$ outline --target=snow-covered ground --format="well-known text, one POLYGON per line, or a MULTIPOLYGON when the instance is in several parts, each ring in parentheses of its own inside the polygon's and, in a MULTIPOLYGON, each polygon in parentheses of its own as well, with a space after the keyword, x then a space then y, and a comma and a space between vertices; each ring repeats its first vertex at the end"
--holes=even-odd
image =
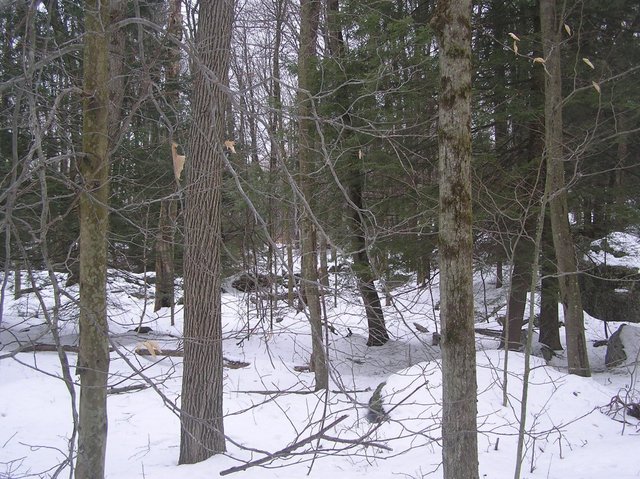
MULTIPOLYGON (((179 349, 183 318, 181 306, 176 309, 175 326, 171 326, 168 310, 153 313, 152 288, 138 275, 111 272, 109 284, 109 312, 112 343, 110 387, 154 384, 146 389, 108 395, 109 427, 106 470, 108 478, 209 479, 228 469, 258 459, 314 434, 325 425, 342 418, 324 437, 294 450, 292 454, 234 474, 246 478, 400 478, 441 477, 440 456, 441 373, 438 347, 430 344, 438 319, 438 287, 417 289, 411 282, 393 291, 394 303, 384 308, 391 341, 383 347, 367 348, 363 308, 344 276, 334 305, 333 292, 325 296, 327 315, 336 332, 330 333, 328 349, 331 362, 331 392, 311 394, 312 374, 294 369, 308 362, 310 346, 306 317, 280 301, 271 330, 269 314, 260 315, 256 304, 241 292, 223 294, 224 358, 248 363, 248 367, 225 368, 225 425, 228 452, 196 465, 178 466, 179 422, 175 407, 179 405, 182 358, 136 355, 134 349, 152 339, 161 349, 179 349), (382 403, 387 415, 384 421, 374 424, 367 419, 369 398, 381 382, 382 403), (148 336, 130 331, 141 323, 154 329, 148 336), (415 322, 429 331, 418 332, 415 322)), ((624 415, 612 398, 638 402, 640 390, 628 368, 606 370, 604 363, 605 347, 593 348, 593 341, 605 338, 603 322, 586 316, 586 327, 593 378, 567 376, 562 355, 549 365, 534 356, 526 418, 526 447, 522 478, 640 478, 640 427, 636 419, 624 415)), ((12 278, 8 278, 0 337, 0 478, 68 476, 68 469, 60 471, 72 432, 71 395, 61 377, 60 361, 56 352, 11 353, 21 341, 52 342, 42 305, 50 312, 53 304, 51 283, 45 275, 37 275, 38 290, 13 301, 12 278)), ((490 336, 477 336, 480 477, 491 478, 513 477, 522 390, 523 354, 510 352, 508 360, 508 405, 503 405, 505 355, 490 336)), ((504 314, 506 288, 495 289, 489 271, 476 280, 476 310, 482 328, 500 329, 494 318, 504 314)), ((76 289, 70 287, 62 297, 58 327, 63 345, 77 343, 76 289)), ((77 354, 67 353, 73 379, 77 354)))

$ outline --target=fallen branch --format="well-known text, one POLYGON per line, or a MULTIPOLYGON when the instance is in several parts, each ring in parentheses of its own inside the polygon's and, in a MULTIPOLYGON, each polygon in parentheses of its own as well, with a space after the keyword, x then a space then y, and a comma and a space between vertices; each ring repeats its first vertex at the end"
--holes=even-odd
MULTIPOLYGON (((41 343, 37 343, 35 344, 31 344, 20 347, 15 351, 16 353, 39 352, 58 352, 59 348, 66 352, 79 353, 79 347, 72 345, 60 345, 41 343)), ((113 348, 109 348, 109 352, 113 352, 113 348)))
POLYGON ((153 350, 153 352, 148 349, 140 348, 136 348, 135 353, 142 356, 154 356, 179 357, 183 357, 185 351, 179 350, 168 350, 164 349, 160 351, 158 350, 153 350))
POLYGON ((120 387, 113 387, 107 388, 107 394, 120 394, 133 391, 143 390, 149 388, 149 385, 145 384, 137 384, 128 386, 120 387))
POLYGON ((375 447, 383 449, 389 451, 394 451, 390 446, 373 441, 368 441, 361 439, 363 438, 349 439, 336 437, 323 435, 322 439, 328 440, 340 444, 345 444, 370 447, 375 447))
POLYGON ((485 328, 475 328, 475 332, 482 335, 495 338, 499 338, 503 335, 501 330, 496 330, 485 328))
POLYGON ((223 470, 219 473, 222 476, 246 470, 252 467, 258 466, 272 461, 287 456, 297 449, 314 441, 324 437, 324 433, 339 423, 346 419, 349 416, 345 414, 322 428, 321 430, 314 434, 281 450, 257 460, 248 462, 242 465, 223 470))
MULTIPOLYGON (((296 394, 302 395, 313 394, 317 392, 313 390, 234 390, 229 392, 235 393, 250 394, 273 395, 296 394)), ((336 394, 353 394, 357 393, 370 392, 372 388, 368 387, 364 389, 352 390, 332 390, 329 392, 336 394)))

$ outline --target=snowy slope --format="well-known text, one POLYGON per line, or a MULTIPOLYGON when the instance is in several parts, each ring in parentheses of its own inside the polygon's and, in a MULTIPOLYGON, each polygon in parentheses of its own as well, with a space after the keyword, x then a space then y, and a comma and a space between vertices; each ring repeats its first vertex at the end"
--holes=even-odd
MULTIPOLYGON (((196 479, 215 476, 221 471, 260 458, 310 436, 324 425, 343 418, 325 434, 332 437, 297 448, 294 454, 235 474, 247 478, 323 478, 332 475, 348 478, 441 477, 439 431, 441 373, 438 347, 431 347, 431 333, 436 331, 438 293, 436 283, 431 291, 409 284, 394 291, 394 304, 384 308, 392 341, 380 348, 367 348, 362 307, 346 279, 340 286, 336 306, 331 295, 325 297, 329 322, 337 329, 329 336, 332 388, 328 394, 310 393, 313 375, 293 369, 307 364, 310 347, 306 317, 281 304, 273 330, 245 294, 223 294, 224 347, 226 359, 248 362, 247 368, 225 368, 225 431, 228 437, 228 453, 191 466, 177 466, 179 439, 179 400, 182 358, 135 355, 134 348, 150 338, 163 349, 179 349, 183 311, 176 309, 176 327, 170 326, 168 312, 153 313, 152 301, 142 299, 153 291, 139 276, 110 273, 112 355, 110 387, 153 384, 152 388, 109 396, 109 435, 106 470, 109 478, 196 479), (386 380, 381 399, 389 418, 377 425, 367 421, 368 401, 376 387, 386 380), (139 335, 130 331, 141 322, 155 330, 151 335, 139 335), (429 333, 416 332, 415 322, 429 329, 429 333)), ((638 388, 626 369, 607 371, 604 367, 604 348, 589 348, 595 377, 586 379, 566 375, 561 356, 550 367, 534 357, 528 405, 524 477, 533 478, 628 478, 640 476, 638 420, 609 413, 612 397, 638 401, 638 388)), ((42 311, 52 306, 51 286, 44 275, 38 279, 42 304, 33 292, 14 302, 7 288, 0 342, 0 478, 53 477, 64 461, 72 431, 71 398, 61 376, 60 358, 51 352, 8 354, 21 341, 51 342, 42 311)), ((502 405, 504 353, 496 350, 495 340, 478 337, 479 446, 481 478, 513 477, 524 363, 522 354, 510 353, 508 381, 509 403, 502 405)), ((490 310, 492 318, 503 313, 504 292, 478 280, 476 284, 478 318, 490 310), (481 302, 486 297, 492 306, 486 309, 481 302)), ((71 289, 62 306, 59 327, 64 343, 74 345, 77 332, 72 299, 78 291, 71 289)), ((589 341, 605 337, 601 321, 586 317, 589 341)), ((73 378, 76 355, 68 352, 73 378)), ((495 323, 482 323, 482 327, 498 328, 495 323)))

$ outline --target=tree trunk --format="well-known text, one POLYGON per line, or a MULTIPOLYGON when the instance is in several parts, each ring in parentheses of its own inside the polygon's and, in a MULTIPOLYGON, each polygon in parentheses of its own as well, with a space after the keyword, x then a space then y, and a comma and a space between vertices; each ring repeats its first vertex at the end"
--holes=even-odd
MULTIPOLYGON (((282 129, 282 100, 280 80, 280 62, 282 38, 282 28, 286 9, 284 0, 274 0, 273 5, 275 18, 273 50, 271 60, 272 65, 270 91, 270 109, 268 128, 270 145, 269 158, 269 173, 268 178, 270 191, 275 192, 280 184, 279 179, 281 175, 278 166, 282 164, 284 156, 282 141, 280 137, 282 129)), ((273 193, 268 195, 268 229, 270 238, 282 240, 282 230, 277 227, 284 225, 286 229, 286 211, 283 217, 281 212, 286 210, 273 193)), ((271 292, 269 305, 270 327, 273 327, 274 312, 277 307, 277 266, 277 246, 269 241, 268 262, 268 269, 274 280, 270 286, 271 292)), ((293 302, 293 290, 291 291, 291 305, 293 302)))
POLYGON ((181 433, 179 464, 189 464, 199 462, 225 450, 223 419, 223 376, 221 308, 221 197, 224 156, 225 107, 227 103, 226 87, 222 83, 227 77, 234 6, 232 0, 223 0, 218 2, 202 2, 200 6, 194 63, 193 121, 190 133, 189 163, 187 171, 185 222, 185 254, 184 277, 185 284, 184 355, 180 421, 181 433))
POLYGON ((472 252, 471 137, 471 0, 439 1, 432 24, 436 32, 440 46, 440 74, 441 84, 438 133, 440 178, 439 191, 440 212, 439 217, 440 292, 441 298, 443 397, 442 433, 443 437, 443 470, 445 479, 478 479, 477 427, 476 422, 477 406, 476 362, 474 325, 472 252))
POLYGON ((329 290, 329 277, 328 273, 327 250, 328 246, 327 243, 327 239, 325 235, 322 235, 319 242, 319 260, 320 258, 319 277, 320 283, 323 288, 323 295, 329 290))
POLYGON ((553 350, 561 350, 562 346, 560 340, 558 310, 558 282, 554 248, 549 214, 545 214, 545 220, 542 241, 543 241, 542 248, 543 252, 541 266, 541 295, 540 318, 540 331, 539 342, 546 345, 553 350))
MULTIPOLYGON (((315 71, 316 49, 316 40, 319 18, 320 4, 318 0, 301 0, 299 67, 298 79, 300 92, 298 101, 299 127, 299 153, 300 189, 306 202, 311 205, 314 191, 312 173, 315 169, 313 148, 314 124, 311 118, 311 106, 315 71)), ((310 208, 303 207, 300 232, 302 263, 301 280, 308 310, 312 339, 312 350, 310 366, 315 375, 315 389, 319 390, 328 388, 328 371, 323 343, 323 330, 318 287, 316 235, 310 208)))
POLYGON ((175 226, 177 211, 177 202, 172 199, 163 199, 160 206, 159 227, 158 236, 156 242, 156 262, 155 266, 156 274, 156 290, 154 307, 154 311, 157 311, 164 307, 174 308, 174 265, 173 250, 175 226))
MULTIPOLYGON (((21 273, 20 260, 14 260, 14 300, 19 300, 22 295, 22 284, 21 277, 22 279, 21 273)), ((8 254, 6 257, 9 258, 8 254)))
MULTIPOLYGON (((353 269, 362 298, 368 325, 368 346, 381 346, 389 340, 380 299, 374 283, 375 278, 367 250, 366 233, 364 220, 362 216, 363 206, 364 172, 359 164, 361 151, 351 151, 348 156, 349 165, 347 173, 349 188, 349 206, 351 210, 351 223, 353 239, 353 269)), ((345 44, 338 21, 339 9, 339 0, 327 0, 328 30, 328 43, 331 54, 338 62, 345 54, 345 44)), ((341 104, 344 113, 342 117, 344 122, 351 127, 353 122, 348 112, 351 101, 348 97, 346 89, 342 87, 337 94, 337 102, 341 104)))
POLYGON ((354 261, 353 269, 357 279, 358 287, 362 297, 368 324, 368 337, 367 346, 382 346, 389 340, 380 299, 374 283, 375 279, 368 255, 362 215, 363 204, 362 195, 362 174, 358 171, 350 189, 350 199, 353 204, 352 209, 352 223, 354 230, 353 237, 354 252, 352 256, 354 261))
POLYGON ((287 238, 286 243, 287 265, 288 278, 287 285, 287 303, 289 307, 294 307, 295 291, 295 278, 294 271, 293 248, 293 235, 291 231, 294 225, 287 225, 286 236, 287 238))
POLYGON ((545 144, 547 173, 546 180, 549 194, 550 212, 554 246, 556 255, 562 303, 564 307, 567 353, 569 373, 584 376, 591 376, 584 331, 582 302, 578 281, 576 257, 568 220, 567 194, 564 175, 563 154, 563 134, 560 47, 562 21, 556 18, 556 0, 540 0, 540 15, 545 65, 548 73, 545 77, 545 144))
MULTIPOLYGON (((155 264, 156 280, 154 311, 167 307, 171 308, 171 325, 174 326, 174 311, 175 299, 174 282, 175 276, 174 247, 177 213, 177 200, 173 198, 166 198, 161 201, 158 228, 158 235, 156 239, 156 260, 155 264)), ((177 114, 179 107, 179 87, 178 83, 180 68, 180 51, 172 44, 167 50, 168 59, 166 85, 166 98, 171 108, 168 114, 173 121, 177 121, 177 114)), ((181 12, 182 0, 170 0, 167 31, 178 41, 182 39, 182 16, 181 12)), ((180 188, 177 177, 174 184, 176 189, 180 188)))
POLYGON ((104 477, 107 431, 107 415, 106 392, 109 364, 109 351, 106 300, 107 234, 108 222, 109 128, 109 35, 107 31, 110 19, 110 8, 108 0, 88 0, 85 7, 84 90, 86 94, 83 104, 83 155, 78 162, 83 188, 80 195, 80 331, 78 365, 77 370, 80 376, 78 453, 75 475, 77 479, 98 479, 104 477))
POLYGON ((521 336, 527 297, 530 285, 533 245, 529 240, 530 236, 526 234, 522 234, 518 239, 513 252, 513 268, 511 278, 511 286, 509 292, 507 315, 508 328, 506 325, 503 331, 503 341, 507 338, 506 345, 511 350, 520 350, 523 345, 521 336), (508 339, 505 335, 508 330, 508 339))

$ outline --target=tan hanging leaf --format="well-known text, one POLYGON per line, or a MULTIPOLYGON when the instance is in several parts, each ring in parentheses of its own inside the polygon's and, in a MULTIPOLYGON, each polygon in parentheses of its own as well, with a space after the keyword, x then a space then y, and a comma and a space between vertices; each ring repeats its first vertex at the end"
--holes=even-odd
POLYGON ((363 159, 364 155, 361 149, 358 152, 358 157, 361 161, 363 159))
POLYGON ((534 63, 539 63, 544 65, 545 63, 545 59, 541 57, 535 57, 533 60, 534 63))
POLYGON ((173 166, 175 178, 179 181, 183 170, 186 159, 185 155, 177 155, 177 143, 173 142, 172 145, 172 152, 173 166))
POLYGON ((568 35, 571 36, 572 34, 571 29, 569 25, 565 23, 564 26, 564 28, 568 35))
POLYGON ((234 154, 236 153, 235 146, 235 141, 231 140, 225 140, 224 142, 224 146, 234 154))
POLYGON ((599 84, 594 81, 592 81, 592 85, 596 91, 600 94, 601 93, 601 89, 599 85, 599 84))
POLYGON ((516 41, 514 39, 513 45, 513 49, 515 54, 517 55, 518 53, 518 46, 516 41))
POLYGON ((595 67, 592 63, 588 58, 582 58, 583 62, 588 65, 591 69, 595 69, 595 67))
POLYGON ((508 35, 515 41, 520 41, 520 38, 519 40, 518 36, 511 32, 509 32, 508 35))

